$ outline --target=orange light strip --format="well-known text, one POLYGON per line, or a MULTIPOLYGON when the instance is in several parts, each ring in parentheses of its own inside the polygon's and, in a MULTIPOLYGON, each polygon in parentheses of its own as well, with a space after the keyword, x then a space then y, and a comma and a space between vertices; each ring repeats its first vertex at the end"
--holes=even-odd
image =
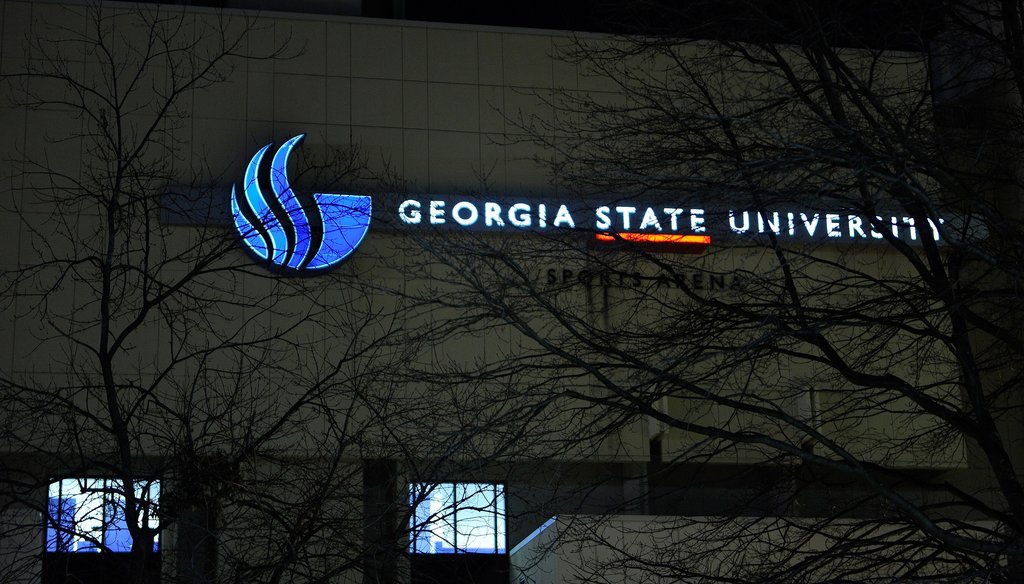
POLYGON ((596 239, 603 242, 625 241, 641 243, 663 243, 697 245, 709 246, 712 238, 708 235, 687 235, 651 233, 621 232, 616 234, 602 233, 596 234, 596 239))

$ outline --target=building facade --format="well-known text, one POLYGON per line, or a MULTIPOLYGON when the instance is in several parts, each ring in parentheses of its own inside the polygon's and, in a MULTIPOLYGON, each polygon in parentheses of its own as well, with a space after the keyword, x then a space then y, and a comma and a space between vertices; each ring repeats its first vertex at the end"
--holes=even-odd
POLYGON ((1001 261, 991 217, 957 203, 944 179, 963 163, 936 158, 928 57, 924 52, 624 39, 599 35, 330 15, 150 4, 3 2, 3 220, 9 244, 2 248, 3 525, 0 571, 11 582, 523 582, 903 579, 922 575, 967 580, 1014 573, 1021 543, 1014 519, 1020 460, 1013 267, 1001 261), (991 296, 961 290, 999 280, 991 296))

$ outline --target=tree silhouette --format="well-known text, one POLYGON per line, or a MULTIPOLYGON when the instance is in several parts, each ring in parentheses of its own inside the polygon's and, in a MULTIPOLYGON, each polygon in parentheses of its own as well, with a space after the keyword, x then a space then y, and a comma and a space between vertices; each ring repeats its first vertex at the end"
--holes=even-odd
MULTIPOLYGON (((44 519, 50 534, 41 572, 47 581, 65 581, 65 574, 88 581, 241 582, 326 581, 342 573, 367 569, 363 526, 378 520, 362 505, 363 457, 376 441, 366 431, 373 414, 366 409, 387 370, 416 344, 395 338, 394 310, 340 275, 318 279, 283 279, 245 256, 215 203, 227 203, 223 187, 239 180, 211 162, 219 154, 190 149, 191 134, 213 92, 259 64, 294 56, 303 49, 284 35, 268 45, 249 40, 267 30, 267 24, 252 17, 163 7, 33 6, 25 65, 5 77, 7 95, 35 132, 19 144, 5 182, 5 215, 14 218, 24 244, 4 266, 0 297, 19 339, 10 366, 2 368, 4 458, 5 582, 39 577, 40 527, 44 519), (47 487, 61 483, 77 497, 62 507, 47 487), (94 555, 73 553, 81 547, 99 549, 94 555), (141 484, 160 489, 156 498, 141 484)), ((348 185, 372 178, 359 148, 314 150, 299 175, 324 175, 348 185)))
MULTIPOLYGON (((475 409, 504 456, 545 460, 552 468, 583 453, 635 461, 618 480, 645 485, 636 497, 574 519, 559 515, 558 536, 539 549, 558 555, 578 581, 950 581, 1016 581, 1022 570, 1019 288, 1021 228, 1018 211, 1019 5, 955 2, 928 13, 929 25, 907 19, 896 47, 916 38, 918 51, 893 50, 878 36, 859 36, 838 6, 796 1, 784 22, 756 3, 742 3, 733 37, 705 42, 670 33, 617 38, 580 36, 563 55, 594 83, 536 94, 550 113, 504 112, 520 128, 507 139, 535 144, 566 197, 578 196, 580 207, 625 204, 637 223, 645 207, 703 209, 707 225, 749 222, 741 234, 723 228, 701 255, 665 253, 620 235, 610 247, 592 242, 601 230, 521 237, 467 232, 423 239, 423 246, 447 269, 435 289, 416 298, 454 314, 443 322, 491 343, 448 360, 444 380, 457 394, 488 402, 475 409), (618 517, 638 510, 663 517, 647 521, 618 517), (798 239, 818 219, 821 239, 798 239)), ((543 578, 551 555, 517 559, 525 577, 543 578)), ((568 478, 582 492, 597 485, 568 478)))

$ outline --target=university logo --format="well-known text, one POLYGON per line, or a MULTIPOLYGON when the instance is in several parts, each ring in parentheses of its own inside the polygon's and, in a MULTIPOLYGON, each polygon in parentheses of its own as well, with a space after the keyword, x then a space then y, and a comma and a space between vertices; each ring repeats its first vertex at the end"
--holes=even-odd
POLYGON ((267 144, 254 155, 246 169, 241 190, 232 186, 231 209, 235 226, 245 246, 258 258, 282 269, 297 273, 315 273, 336 265, 353 253, 363 240, 369 228, 372 208, 371 196, 319 193, 308 194, 297 193, 293 190, 287 174, 288 159, 293 149, 302 142, 304 133, 285 141, 271 156, 273 143, 267 144))

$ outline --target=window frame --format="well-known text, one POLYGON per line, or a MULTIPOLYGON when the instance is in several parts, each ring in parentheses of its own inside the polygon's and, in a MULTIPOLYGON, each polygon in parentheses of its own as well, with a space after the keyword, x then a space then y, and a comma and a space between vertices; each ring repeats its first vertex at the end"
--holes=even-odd
MULTIPOLYGON (((82 475, 67 477, 52 477, 47 484, 47 498, 43 520, 44 535, 43 550, 45 554, 89 554, 108 553, 121 554, 130 552, 133 542, 124 514, 125 500, 121 487, 121 480, 107 476, 82 475), (79 498, 86 511, 79 516, 75 507, 79 498), (71 492, 64 491, 68 485, 75 485, 71 492), (95 527, 82 525, 95 523, 95 527)), ((161 491, 161 480, 154 478, 140 478, 133 481, 136 495, 145 511, 142 520, 146 521, 148 527, 155 530, 152 553, 160 552, 159 521, 159 510, 161 491)))
MULTIPOLYGON (((408 553, 417 556, 451 556, 472 554, 493 556, 507 555, 507 531, 506 484, 494 482, 445 481, 409 483, 409 496, 410 508, 408 553), (460 536, 480 537, 460 528, 460 524, 473 524, 481 518, 480 514, 491 514, 484 527, 489 531, 491 545, 485 548, 466 547, 460 543, 460 536), (429 548, 439 529, 450 532, 452 541, 442 538, 448 545, 442 551, 436 547, 438 542, 434 541, 434 549, 429 548), (481 495, 491 497, 485 506, 473 507, 464 504, 481 495), (460 505, 481 513, 467 518, 460 518, 460 505), (440 509, 433 509, 430 505, 438 503, 434 496, 441 488, 443 497, 440 509), (459 488, 466 489, 460 496, 459 488)), ((477 525, 470 528, 476 530, 482 526, 477 525)))

